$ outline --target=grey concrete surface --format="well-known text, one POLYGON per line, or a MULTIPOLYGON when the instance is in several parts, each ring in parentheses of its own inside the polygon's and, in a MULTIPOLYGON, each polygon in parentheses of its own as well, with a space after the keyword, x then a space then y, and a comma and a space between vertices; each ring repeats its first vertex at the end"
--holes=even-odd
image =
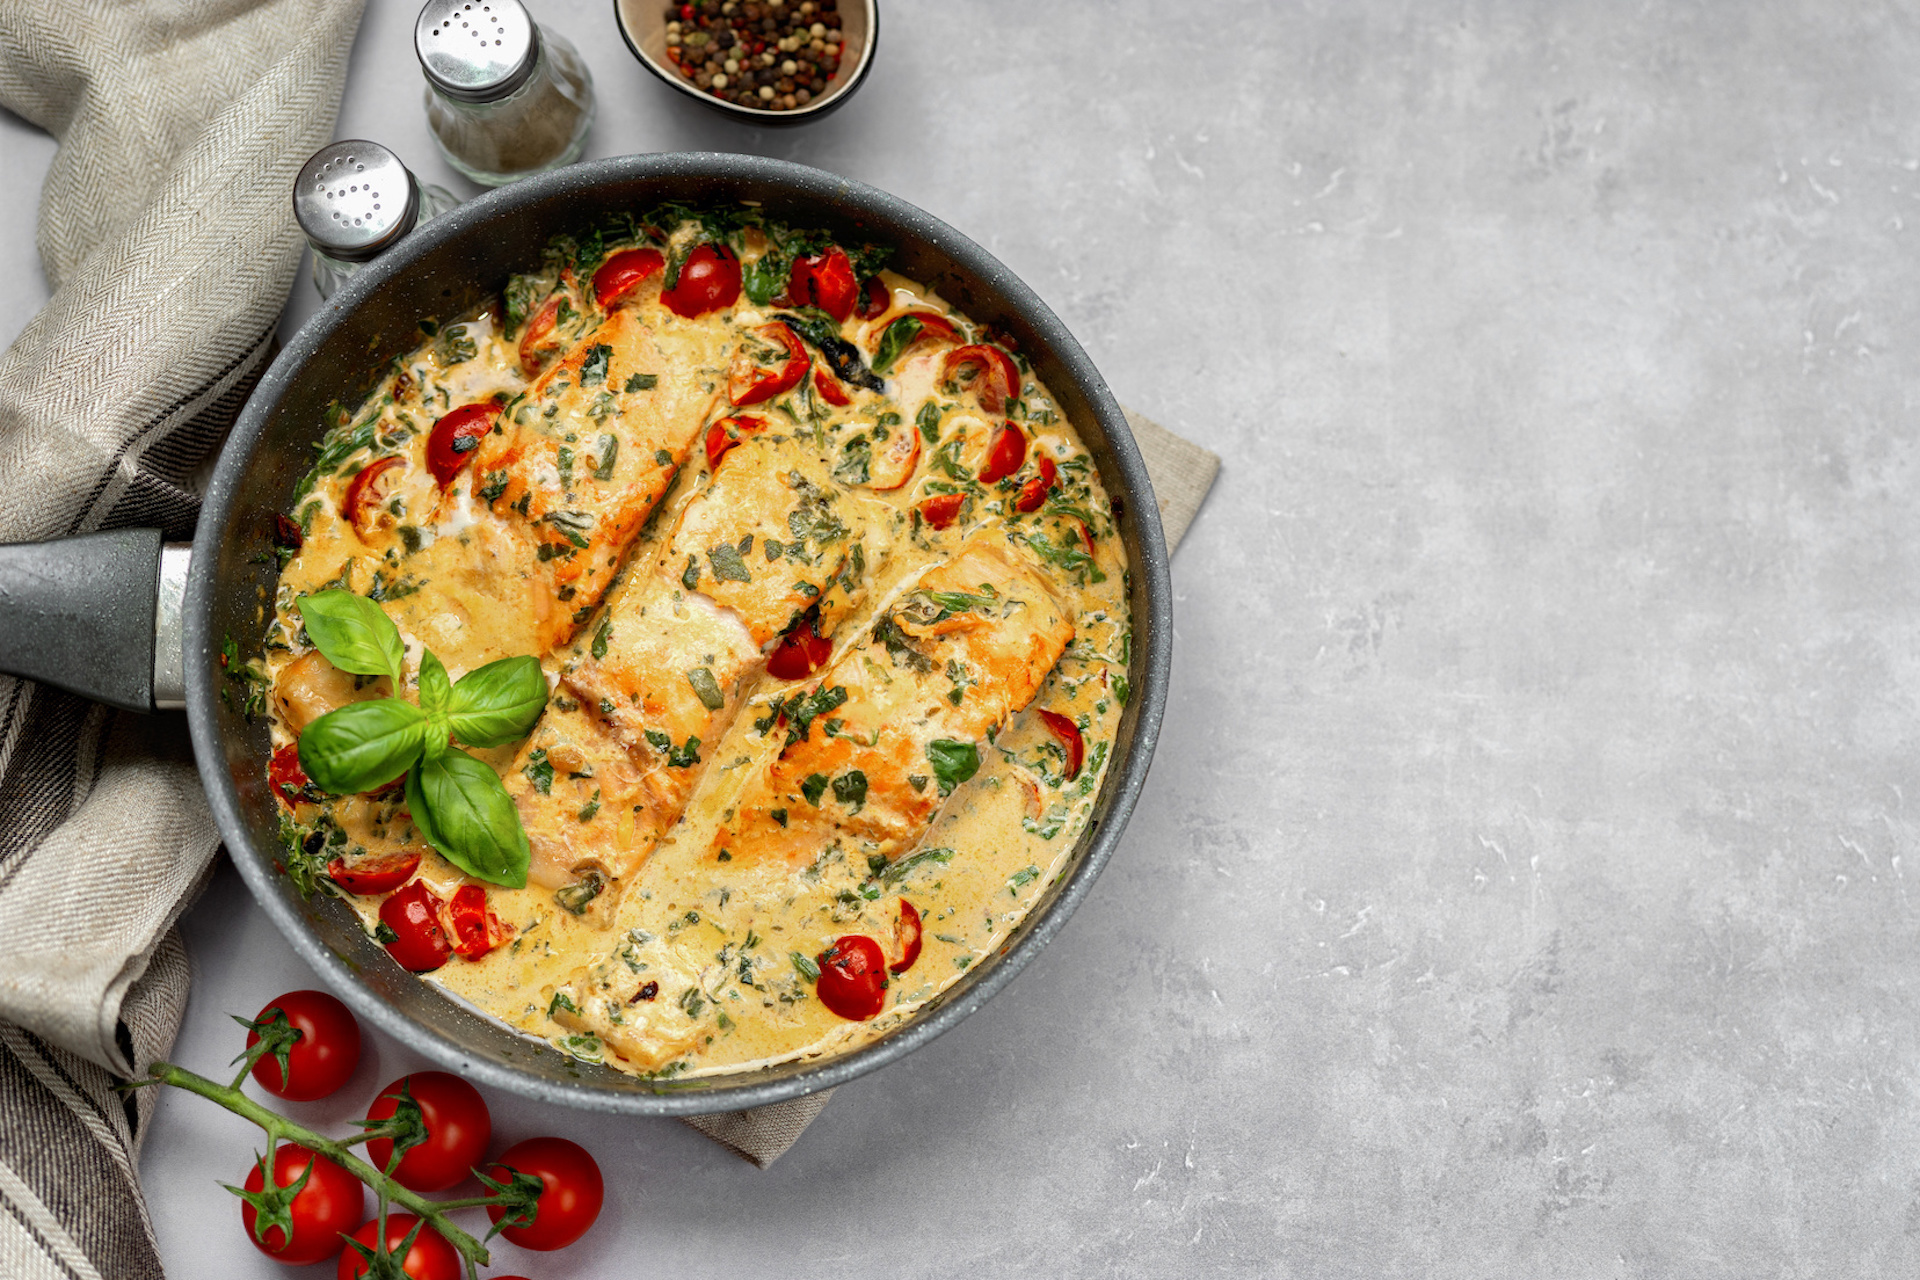
MULTIPOLYGON (((1220 482, 1178 557, 1174 698, 1150 786, 1112 868, 1049 952, 989 1007, 915 1058, 847 1088, 784 1162, 762 1175, 671 1123, 618 1124, 501 1102, 506 1133, 567 1132, 599 1151, 621 1196, 607 1223, 567 1259, 508 1258, 538 1276, 1911 1276, 1920 1262, 1920 934, 1906 866, 1920 833, 1913 763, 1920 687, 1919 282, 1908 219, 1920 220, 1920 30, 1908 9, 1799 0, 1645 6, 1530 0, 1055 5, 887 3, 875 77, 843 113, 800 133, 749 132, 677 102, 630 65, 603 3, 532 0, 589 57, 603 101, 590 154, 687 147, 767 151, 870 180, 940 214, 996 251, 1062 314, 1127 401, 1225 456, 1220 482)), ((168 1098, 145 1158, 162 1244, 176 1275, 263 1275, 215 1178, 238 1179, 251 1131, 191 1099, 168 1098)), ((307 979, 229 874, 188 920, 200 980, 181 1054, 210 1068, 237 1048, 225 1019, 307 979)), ((374 0, 355 55, 341 135, 382 138, 444 181, 419 115, 405 0, 374 0)), ((7 262, 26 260, 31 190, 5 192, 7 262)), ((45 164, 41 142, 7 121, 4 157, 45 164)), ((382 1041, 366 1090, 416 1060, 382 1041)), ((17 330, 33 290, 9 278, 0 295, 17 330)))

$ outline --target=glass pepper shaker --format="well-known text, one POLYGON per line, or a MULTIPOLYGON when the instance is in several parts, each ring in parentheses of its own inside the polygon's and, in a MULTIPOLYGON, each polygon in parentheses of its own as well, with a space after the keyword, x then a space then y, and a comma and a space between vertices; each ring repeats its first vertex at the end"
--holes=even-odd
POLYGON ((528 175, 569 164, 579 158, 595 113, 591 74, 570 42, 535 23, 519 0, 428 0, 416 23, 415 46, 427 83, 425 102, 430 129, 450 165, 476 182, 495 187, 528 175))
POLYGON ((296 220, 312 248, 312 281, 323 300, 363 266, 427 220, 455 207, 460 202, 442 187, 419 183, 394 152, 379 144, 361 139, 331 143, 310 156, 295 180, 293 203, 296 220))

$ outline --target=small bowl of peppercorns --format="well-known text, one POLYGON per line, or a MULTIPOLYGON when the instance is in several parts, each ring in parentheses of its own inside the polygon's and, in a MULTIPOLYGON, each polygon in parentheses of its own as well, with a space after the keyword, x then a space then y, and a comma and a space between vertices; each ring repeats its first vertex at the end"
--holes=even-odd
POLYGON ((765 125, 796 124, 821 117, 848 99, 867 75, 878 33, 877 0, 692 0, 670 5, 661 0, 614 0, 616 21, 629 47, 642 64, 670 86, 727 115, 765 125))

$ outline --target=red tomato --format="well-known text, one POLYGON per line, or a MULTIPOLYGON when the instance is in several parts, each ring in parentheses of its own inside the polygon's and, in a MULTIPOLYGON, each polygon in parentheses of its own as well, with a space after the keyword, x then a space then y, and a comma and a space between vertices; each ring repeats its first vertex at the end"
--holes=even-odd
POLYGON ((291 807, 301 800, 304 792, 311 784, 299 762, 297 744, 288 744, 276 749, 270 758, 269 771, 270 788, 278 798, 291 807))
MULTIPOLYGON (((492 1133, 490 1113, 480 1094, 468 1082, 446 1072, 426 1071, 406 1076, 384 1088, 367 1113, 369 1123, 390 1119, 397 1111, 397 1096, 404 1083, 419 1106, 428 1137, 425 1142, 406 1151, 393 1177, 405 1187, 420 1192, 439 1192, 460 1183, 483 1158, 492 1133)), ((391 1139, 376 1139, 367 1144, 367 1160, 384 1171, 394 1149, 391 1139)))
POLYGON ((851 398, 833 375, 825 367, 816 369, 814 379, 814 388, 824 401, 835 406, 844 406, 851 403, 851 398))
POLYGON ((377 459, 363 467, 350 481, 342 500, 342 514, 362 537, 370 536, 383 513, 382 507, 385 497, 377 483, 389 470, 402 465, 403 460, 396 455, 377 459))
POLYGON ((734 415, 721 420, 709 427, 705 439, 705 448, 710 470, 716 468, 726 453, 736 446, 744 435, 763 429, 766 425, 766 419, 753 415, 734 415))
POLYGON ((844 322, 852 315, 860 292, 850 260, 839 247, 830 247, 826 253, 796 258, 790 270, 787 292, 794 306, 814 306, 828 313, 838 322, 844 322))
POLYGON ((1017 365, 1003 349, 989 344, 973 344, 956 349, 946 357, 942 375, 942 382, 957 382, 961 372, 970 367, 976 370, 972 381, 966 385, 975 392, 981 406, 989 413, 1001 413, 1008 399, 1017 396, 1021 383, 1017 365))
POLYGON ((1096 546, 1090 530, 1084 521, 1075 519, 1074 523, 1078 528, 1085 551, 1091 556, 1096 554, 1096 546))
MULTIPOLYGON (((264 1253, 287 1265, 303 1265, 330 1259, 342 1249, 342 1239, 362 1217, 365 1188, 358 1178, 332 1161, 290 1143, 279 1144, 274 1156, 274 1181, 277 1188, 296 1184, 310 1163, 313 1170, 290 1204, 291 1239, 285 1228, 277 1225, 267 1228, 264 1242, 254 1231, 259 1214, 251 1203, 242 1202, 242 1219, 249 1240, 264 1253)), ((245 1190, 258 1193, 264 1189, 263 1160, 257 1160, 245 1181, 245 1190)))
MULTIPOLYGON (((499 1234, 518 1246, 539 1251, 559 1250, 577 1241, 595 1223, 604 1202, 604 1185, 601 1171, 591 1155, 576 1143, 556 1137, 530 1139, 508 1149, 488 1175, 498 1180, 507 1180, 507 1168, 542 1180, 544 1187, 538 1198, 533 1223, 523 1226, 506 1228, 499 1234)), ((489 1218, 497 1224, 506 1215, 503 1209, 488 1207, 489 1218)))
MULTIPOLYGON (((321 990, 300 990, 281 995, 262 1009, 255 1022, 265 1021, 278 1008, 301 1037, 288 1051, 287 1078, 283 1080, 280 1062, 274 1054, 263 1055, 250 1070, 254 1080, 267 1092, 290 1100, 307 1101, 329 1096, 352 1076, 361 1054, 361 1033, 354 1015, 340 1000, 321 990)), ((249 1048, 260 1042, 259 1033, 249 1030, 246 1043, 249 1048)))
POLYGON ((1038 713, 1043 722, 1059 741, 1065 750, 1066 758, 1064 777, 1069 781, 1077 777, 1084 759, 1084 744, 1081 732, 1073 720, 1065 715, 1040 708, 1038 713))
MULTIPOLYGON (((402 1272, 412 1280, 462 1280, 463 1266, 457 1250, 429 1226, 422 1225, 412 1245, 401 1260, 402 1272)), ((418 1219, 411 1214, 391 1213, 387 1216, 385 1244, 388 1251, 397 1251, 418 1219)), ((370 1265, 355 1249, 343 1248, 339 1259, 336 1280, 359 1280, 369 1274, 370 1265)), ((378 1236, 379 1222, 375 1218, 362 1225, 350 1238, 372 1248, 378 1236)))
POLYGON ((731 306, 739 295, 741 283, 741 267, 732 250, 723 245, 701 244, 689 254, 673 287, 662 291, 661 301, 668 309, 686 319, 731 306))
POLYGON ((779 680, 797 680, 806 678, 824 666, 831 653, 831 641, 818 635, 816 618, 810 616, 785 634, 768 658, 767 672, 779 680))
POLYGON ((884 1005, 887 984, 886 961, 882 949, 875 940, 864 935, 843 935, 817 957, 820 974, 816 984, 817 994, 829 1010, 844 1019, 858 1021, 870 1019, 880 1013, 884 1005))
POLYGON ((922 923, 920 913, 908 900, 901 898, 896 934, 901 958, 889 965, 889 971, 897 975, 908 971, 918 959, 922 949, 922 923))
POLYGON ((757 333, 769 342, 784 348, 785 356, 777 369, 763 366, 742 352, 736 355, 729 372, 728 393, 733 404, 742 406, 764 402, 784 393, 800 383, 810 364, 810 358, 797 335, 784 323, 776 322, 758 327, 757 333))
POLYGON ((592 284, 597 302, 604 309, 610 309, 614 303, 630 293, 654 273, 663 269, 665 260, 660 252, 650 247, 626 250, 610 255, 593 276, 592 284))
POLYGON ((519 347, 519 355, 523 371, 529 376, 535 375, 542 366, 544 355, 557 347, 557 343, 550 341, 556 327, 559 307, 563 295, 556 291, 526 325, 519 347))
POLYGON ((884 314, 891 306, 891 296, 885 285, 878 276, 872 276, 865 281, 861 289, 858 307, 858 315, 863 319, 872 320, 884 314))
POLYGON ((405 968, 414 972, 424 972, 436 969, 445 963, 453 950, 440 923, 441 902, 422 881, 414 881, 384 900, 379 911, 380 920, 396 937, 385 944, 386 949, 405 968))
POLYGON ((931 528, 944 529, 953 524, 966 500, 966 494, 939 494, 924 499, 916 506, 922 518, 931 528))
POLYGON ((996 431, 990 442, 986 461, 977 478, 981 484, 988 485, 1013 474, 1024 464, 1028 443, 1024 431, 1009 421, 996 431))
POLYGON ((1017 495, 1014 505, 1019 512, 1028 513, 1038 510, 1057 482, 1057 469, 1051 458, 1043 454, 1037 456, 1038 474, 1025 482, 1017 495))
POLYGON ((912 348, 924 342, 938 340, 957 341, 958 333, 951 321, 938 312, 915 310, 898 317, 883 329, 875 340, 875 352, 885 335, 907 320, 918 321, 918 326, 894 359, 895 364, 912 348))
POLYGON ((440 417, 431 430, 426 453, 428 468, 442 487, 447 486, 467 463, 486 435, 492 430, 499 411, 498 403, 489 401, 461 406, 440 417))
POLYGON ((470 960, 477 960, 510 939, 514 931, 499 918, 490 908, 486 891, 478 885, 466 884, 456 891, 448 904, 448 918, 456 952, 470 960))
POLYGON ((422 855, 416 851, 403 851, 362 859, 350 865, 341 857, 334 857, 327 865, 328 876, 346 892, 360 896, 372 896, 389 892, 408 881, 417 869, 422 855))

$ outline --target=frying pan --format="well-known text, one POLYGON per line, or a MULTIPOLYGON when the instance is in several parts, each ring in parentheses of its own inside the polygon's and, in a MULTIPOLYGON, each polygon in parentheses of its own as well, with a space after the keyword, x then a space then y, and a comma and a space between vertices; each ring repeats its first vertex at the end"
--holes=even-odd
POLYGON ((956 1024, 1007 984, 1060 928, 1110 856, 1143 787, 1167 693, 1172 637, 1167 553, 1146 468, 1117 403, 1079 344, 1034 293, 991 255, 938 219, 884 192, 819 170, 751 155, 684 153, 619 157, 572 166, 490 192, 427 224, 355 275, 298 333, 262 377, 220 454, 191 547, 162 547, 157 530, 126 530, 51 543, 0 547, 0 669, 137 711, 185 707, 203 784, 228 851, 261 905, 298 952, 361 1017, 469 1080, 562 1105, 626 1114, 687 1115, 759 1107, 838 1085, 908 1054, 956 1024), (1008 336, 1052 390, 1090 449, 1107 485, 1130 566, 1133 694, 1121 720, 1109 769, 1068 867, 997 950, 910 1019, 876 1041, 834 1056, 716 1077, 649 1081, 565 1056, 401 970, 343 903, 322 893, 304 900, 278 868, 278 804, 267 786, 268 726, 243 714, 239 697, 224 697, 220 647, 231 637, 244 657, 257 653, 277 579, 272 530, 311 460, 331 404, 357 405, 389 360, 417 346, 422 318, 453 319, 497 296, 510 274, 536 263, 552 235, 583 230, 605 214, 645 209, 669 199, 686 203, 758 202, 772 218, 895 247, 894 267, 1008 336))

